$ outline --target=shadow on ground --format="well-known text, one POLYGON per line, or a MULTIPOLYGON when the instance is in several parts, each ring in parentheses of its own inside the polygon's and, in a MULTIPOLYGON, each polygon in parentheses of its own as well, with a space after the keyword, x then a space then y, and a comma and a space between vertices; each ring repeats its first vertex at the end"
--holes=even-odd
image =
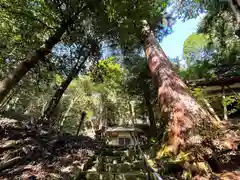
POLYGON ((60 134, 60 133, 33 126, 18 120, 1 117, 0 122, 0 179, 12 180, 17 179, 58 179, 70 179, 75 176, 87 161, 87 160, 93 156, 95 152, 101 149, 101 143, 85 136, 73 136, 69 134, 60 134))

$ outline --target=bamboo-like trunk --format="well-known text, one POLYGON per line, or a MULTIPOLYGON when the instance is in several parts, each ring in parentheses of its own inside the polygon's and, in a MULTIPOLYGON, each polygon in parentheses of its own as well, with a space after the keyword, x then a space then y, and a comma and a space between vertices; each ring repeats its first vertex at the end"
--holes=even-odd
POLYGON ((221 121, 220 119, 214 110, 211 105, 206 98, 203 98, 203 100, 209 111, 215 118, 216 120, 221 121))
POLYGON ((148 61, 148 65, 151 73, 155 81, 158 88, 158 95, 160 107, 162 112, 165 116, 168 121, 168 136, 169 150, 175 154, 177 154, 180 148, 184 148, 190 145, 194 145, 194 142, 189 140, 193 137, 201 134, 202 128, 208 128, 210 129, 214 126, 219 126, 218 121, 213 118, 209 113, 209 112, 202 108, 197 102, 190 94, 186 85, 182 79, 174 72, 173 67, 171 63, 160 46, 155 37, 153 32, 147 22, 148 21, 143 21, 143 25, 142 34, 143 36, 145 53, 148 61))
POLYGON ((222 90, 222 99, 223 113, 224 117, 223 115, 223 119, 227 121, 228 119, 228 114, 227 107, 225 102, 226 98, 225 93, 225 89, 223 85, 222 90))

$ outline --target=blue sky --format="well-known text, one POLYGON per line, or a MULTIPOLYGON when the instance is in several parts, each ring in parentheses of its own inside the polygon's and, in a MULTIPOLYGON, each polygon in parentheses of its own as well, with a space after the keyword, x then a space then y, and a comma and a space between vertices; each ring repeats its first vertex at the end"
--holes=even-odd
MULTIPOLYGON (((197 17, 198 18, 188 20, 188 21, 183 22, 183 21, 179 19, 174 25, 172 34, 166 36, 160 44, 167 56, 171 58, 180 57, 180 59, 182 59, 183 51, 183 46, 184 42, 189 36, 197 31, 197 29, 198 25, 205 14, 202 14, 197 17)), ((103 58, 107 58, 111 53, 109 55, 109 50, 110 49, 106 48, 103 51, 103 58)))
POLYGON ((183 46, 184 42, 192 33, 196 32, 198 25, 204 15, 200 15, 195 19, 191 19, 187 21, 183 22, 181 20, 177 20, 177 21, 173 27, 173 33, 164 38, 162 42, 160 44, 164 51, 165 51, 166 55, 172 58, 177 57, 177 56, 182 57, 183 53, 183 46))

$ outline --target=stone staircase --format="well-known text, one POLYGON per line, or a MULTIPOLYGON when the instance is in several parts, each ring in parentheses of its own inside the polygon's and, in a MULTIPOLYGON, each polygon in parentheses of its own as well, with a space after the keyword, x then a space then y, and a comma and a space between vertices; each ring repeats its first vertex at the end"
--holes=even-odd
POLYGON ((106 149, 100 154, 97 157, 93 164, 92 168, 88 169, 85 175, 85 179, 90 180, 154 180, 153 176, 149 174, 148 173, 145 169, 144 161, 143 160, 140 156, 140 152, 133 148, 129 148, 131 149, 117 149, 119 150, 113 149, 106 149))

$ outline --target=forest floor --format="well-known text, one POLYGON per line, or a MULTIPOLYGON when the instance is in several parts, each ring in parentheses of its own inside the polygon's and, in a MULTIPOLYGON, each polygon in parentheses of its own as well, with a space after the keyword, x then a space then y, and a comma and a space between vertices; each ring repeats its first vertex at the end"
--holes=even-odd
MULTIPOLYGON (((74 135, 60 133, 43 127, 40 128, 32 124, 26 123, 29 121, 18 120, 15 118, 0 117, 0 180, 33 180, 35 179, 40 180, 42 179, 47 180, 62 179, 67 180, 77 176, 79 172, 83 169, 85 164, 98 152, 102 149, 102 143, 85 136, 72 136, 74 135)), ((208 159, 208 164, 210 165, 213 172, 220 180, 238 180, 240 176, 240 157, 239 146, 236 151, 223 151, 215 148, 214 158, 208 159)), ((178 174, 175 170, 173 174, 174 175, 178 174)), ((167 178, 171 174, 166 174, 167 178)), ((201 178, 195 177, 196 180, 201 178)), ((204 178, 208 180, 212 178, 204 178)))
POLYGON ((0 180, 7 180, 22 179, 26 180, 43 179, 52 179, 50 180, 58 179, 71 179, 76 176, 83 167, 84 164, 93 156, 95 152, 101 149, 101 143, 85 136, 73 136, 69 134, 61 134, 53 131, 41 129, 18 120, 0 117, 0 180))

